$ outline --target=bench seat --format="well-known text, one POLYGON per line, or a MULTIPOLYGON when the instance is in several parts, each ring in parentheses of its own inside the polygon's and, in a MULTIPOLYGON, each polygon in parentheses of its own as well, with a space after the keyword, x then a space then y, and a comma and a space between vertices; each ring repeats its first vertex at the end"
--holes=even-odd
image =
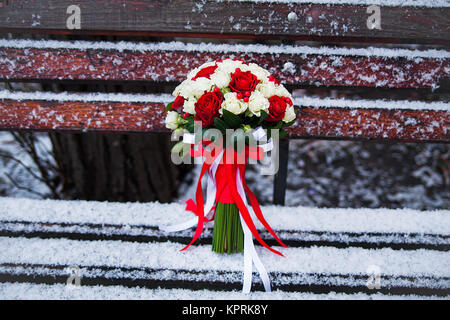
MULTIPOLYGON (((60 286, 68 277, 68 266, 79 266, 82 275, 81 284, 93 290, 96 286, 134 289, 149 293, 149 289, 175 289, 219 291, 240 290, 242 283, 242 255, 223 256, 211 253, 211 228, 207 229, 198 243, 186 252, 178 252, 193 234, 193 230, 166 234, 158 230, 157 225, 180 222, 189 219, 192 214, 185 212, 181 204, 137 203, 113 203, 0 198, 0 247, 2 252, 0 264, 0 277, 4 290, 9 290, 7 286, 46 284, 60 286)), ((263 208, 268 221, 290 247, 282 250, 286 258, 276 256, 257 245, 257 250, 270 275, 275 292, 314 294, 325 294, 335 293, 357 295, 392 295, 447 296, 450 292, 449 257, 447 253, 450 248, 450 212, 446 210, 423 212, 406 209, 319 209, 315 208, 267 206, 263 208), (373 265, 380 268, 381 288, 377 290, 366 287, 370 269, 373 265)), ((254 273, 254 289, 261 292, 262 284, 254 273)), ((268 234, 262 233, 263 238, 269 238, 268 234)))

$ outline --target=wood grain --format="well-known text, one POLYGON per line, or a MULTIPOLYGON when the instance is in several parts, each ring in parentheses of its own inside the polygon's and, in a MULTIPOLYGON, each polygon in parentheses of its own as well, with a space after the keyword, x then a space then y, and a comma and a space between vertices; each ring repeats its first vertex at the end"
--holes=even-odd
POLYGON ((0 32, 79 34, 93 34, 134 36, 138 35, 157 36, 216 37, 237 38, 268 39, 281 38, 303 40, 331 40, 375 42, 450 43, 450 9, 400 6, 381 6, 381 30, 367 28, 367 6, 353 5, 254 2, 250 1, 208 1, 200 2, 192 0, 145 0, 137 1, 115 0, 80 0, 75 3, 71 0, 24 0, 11 2, 0 11, 0 32), (81 13, 81 30, 69 30, 65 22, 69 16, 66 12, 67 8, 74 4, 80 5, 81 13), (287 20, 290 13, 296 13, 297 20, 287 20))
MULTIPOLYGON (((75 132, 97 131, 104 132, 167 132, 164 123, 164 105, 159 103, 85 102, 27 101, 0 100, 0 129, 7 130, 33 130, 75 132)), ((378 109, 374 105, 374 109, 324 108, 302 107, 299 111, 296 124, 289 129, 289 138, 345 139, 367 139, 386 140, 450 142, 448 130, 450 126, 450 113, 445 111, 417 110, 400 110, 378 109)))
POLYGON ((285 84, 296 86, 309 85, 378 87, 399 88, 448 88, 450 81, 450 59, 393 57, 310 54, 291 54, 247 53, 232 52, 228 53, 191 51, 130 51, 87 49, 49 49, 27 48, 23 49, 0 47, 0 78, 7 79, 95 80, 148 81, 183 81, 191 69, 209 61, 228 58, 240 58, 257 64, 267 69, 285 84))

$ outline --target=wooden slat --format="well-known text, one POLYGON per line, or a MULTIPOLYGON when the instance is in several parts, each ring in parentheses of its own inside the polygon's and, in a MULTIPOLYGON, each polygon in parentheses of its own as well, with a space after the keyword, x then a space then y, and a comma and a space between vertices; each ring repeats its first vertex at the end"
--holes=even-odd
MULTIPOLYGON (((164 104, 158 103, 91 102, 21 101, 4 99, 0 101, 0 129, 9 130, 50 130, 81 132, 88 131, 127 132, 166 132, 164 125, 164 104)), ((332 107, 324 108, 306 107, 300 108, 296 124, 289 129, 290 138, 348 139, 371 139, 384 140, 449 142, 450 113, 448 111, 376 109, 375 104, 373 109, 332 107)))
POLYGON ((102 34, 107 35, 118 34, 128 36, 144 35, 159 36, 222 37, 264 39, 271 38, 336 40, 429 43, 450 43, 450 11, 448 7, 431 7, 432 1, 424 7, 395 5, 385 0, 385 5, 380 5, 381 19, 381 30, 374 29, 370 30, 367 26, 367 20, 370 15, 367 11, 368 5, 341 4, 337 1, 330 1, 330 4, 298 3, 275 3, 268 1, 211 1, 177 0, 165 1, 161 0, 145 1, 107 0, 82 0, 75 3, 71 0, 9 1, 0 12, 0 31, 4 32, 78 34, 102 34), (70 15, 66 13, 69 5, 79 5, 81 12, 81 30, 69 30, 66 21, 70 15), (298 18, 290 21, 287 16, 294 12, 298 18))
POLYGON ((239 53, 237 46, 237 51, 224 53, 216 52, 182 50, 168 51, 155 50, 141 51, 125 51, 106 49, 76 49, 22 48, 0 47, 0 78, 9 79, 61 79, 96 80, 183 81, 189 71, 205 62, 228 58, 241 58, 246 61, 253 62, 267 69, 281 80, 284 84, 295 85, 358 86, 369 87, 412 88, 447 88, 450 81, 450 58, 365 56, 338 54, 305 54, 305 49, 292 54, 268 53, 239 53))

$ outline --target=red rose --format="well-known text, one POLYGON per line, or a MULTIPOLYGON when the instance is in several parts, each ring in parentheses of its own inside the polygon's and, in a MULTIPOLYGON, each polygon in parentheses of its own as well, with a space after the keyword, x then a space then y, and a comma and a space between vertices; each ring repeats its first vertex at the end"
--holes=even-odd
POLYGON ((210 77, 215 71, 218 67, 219 66, 216 65, 212 66, 206 67, 200 70, 200 71, 191 79, 195 81, 198 78, 204 77, 210 79, 210 77))
POLYGON ((276 79, 273 75, 269 75, 268 79, 270 80, 268 81, 274 82, 274 83, 279 85, 280 83, 280 81, 276 79))
POLYGON ((267 121, 271 121, 276 122, 280 121, 284 118, 287 106, 287 104, 286 100, 279 96, 275 95, 269 98, 270 107, 269 105, 269 115, 266 119, 267 121))
POLYGON ((244 95, 246 91, 247 92, 251 92, 255 90, 255 88, 259 82, 259 81, 256 76, 249 71, 243 72, 238 68, 237 68, 234 73, 231 74, 231 80, 229 86, 232 91, 240 93, 244 95))
POLYGON ((181 96, 177 96, 177 97, 173 103, 172 106, 173 109, 177 111, 181 111, 183 107, 185 99, 181 96))
POLYGON ((202 121, 202 127, 207 127, 213 124, 215 118, 220 116, 219 110, 224 99, 223 94, 219 91, 217 92, 208 92, 203 94, 198 100, 195 104, 195 121, 202 121))

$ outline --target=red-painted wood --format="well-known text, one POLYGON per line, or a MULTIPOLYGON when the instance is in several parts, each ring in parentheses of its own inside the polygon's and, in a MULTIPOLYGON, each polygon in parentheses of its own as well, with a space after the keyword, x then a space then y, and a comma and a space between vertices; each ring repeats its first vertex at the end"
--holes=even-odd
POLYGON ((365 42, 381 41, 386 42, 435 43, 446 44, 450 43, 450 8, 409 6, 405 5, 391 6, 380 5, 381 21, 381 29, 368 29, 367 24, 369 3, 365 5, 299 3, 294 2, 288 3, 264 1, 204 1, 200 3, 194 0, 144 0, 140 1, 118 0, 79 0, 75 3, 71 0, 23 0, 11 2, 0 11, 0 32, 77 34, 81 34, 168 36, 195 37, 199 36, 236 38, 281 39, 316 40, 320 39, 337 41, 347 40, 365 42), (67 25, 67 7, 75 4, 79 6, 81 13, 81 29, 69 29, 67 25), (298 19, 288 19, 289 14, 295 13, 298 19))
MULTIPOLYGON (((53 130, 78 132, 91 131, 118 132, 166 132, 164 125, 164 105, 160 103, 87 102, 24 101, 6 100, 0 100, 0 129, 9 130, 40 130, 49 131, 53 130)), ((296 124, 289 129, 289 138, 367 139, 411 141, 425 141, 450 142, 448 130, 450 126, 450 113, 445 111, 415 110, 400 110, 378 109, 374 105, 374 109, 320 108, 305 107, 300 109, 296 124)))
POLYGON ((0 47, 0 78, 13 79, 56 79, 101 80, 183 81, 189 71, 205 62, 229 57, 234 58, 238 57, 250 62, 254 62, 267 69, 279 78, 283 83, 293 85, 361 86, 368 87, 418 88, 435 88, 449 85, 450 75, 447 71, 450 67, 450 59, 422 58, 409 59, 404 57, 398 58, 335 55, 297 54, 232 53, 177 51, 122 51, 114 50, 40 49, 33 48, 21 49, 0 47))

